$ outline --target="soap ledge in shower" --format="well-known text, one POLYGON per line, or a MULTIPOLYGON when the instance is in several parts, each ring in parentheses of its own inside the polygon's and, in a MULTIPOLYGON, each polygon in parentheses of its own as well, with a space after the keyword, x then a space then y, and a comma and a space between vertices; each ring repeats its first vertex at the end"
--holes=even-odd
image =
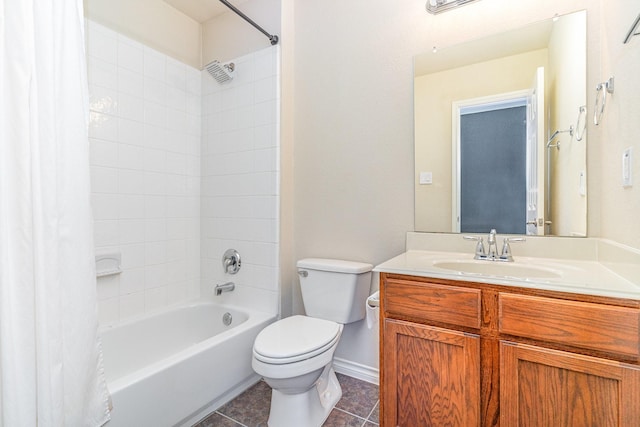
POLYGON ((118 253, 114 253, 96 254, 95 258, 96 266, 96 277, 101 277, 118 274, 122 272, 120 264, 121 264, 121 255, 118 251, 118 253))

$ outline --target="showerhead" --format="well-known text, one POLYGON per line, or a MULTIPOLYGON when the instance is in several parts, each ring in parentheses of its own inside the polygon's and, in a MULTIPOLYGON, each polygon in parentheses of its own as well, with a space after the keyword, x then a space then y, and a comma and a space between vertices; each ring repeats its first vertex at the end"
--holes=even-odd
POLYGON ((220 84, 225 83, 233 79, 234 75, 235 66, 232 62, 221 64, 218 60, 214 60, 205 67, 212 77, 220 84))

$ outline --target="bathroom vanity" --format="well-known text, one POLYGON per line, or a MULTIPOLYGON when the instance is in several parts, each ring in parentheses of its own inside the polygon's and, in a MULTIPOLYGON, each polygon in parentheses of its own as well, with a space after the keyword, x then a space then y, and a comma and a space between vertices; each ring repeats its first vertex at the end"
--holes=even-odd
POLYGON ((380 322, 380 381, 382 426, 616 426, 638 426, 640 422, 640 290, 635 283, 622 277, 599 262, 586 260, 543 260, 523 258, 502 266, 493 262, 472 260, 473 254, 412 250, 375 268, 380 274, 381 305, 380 322))

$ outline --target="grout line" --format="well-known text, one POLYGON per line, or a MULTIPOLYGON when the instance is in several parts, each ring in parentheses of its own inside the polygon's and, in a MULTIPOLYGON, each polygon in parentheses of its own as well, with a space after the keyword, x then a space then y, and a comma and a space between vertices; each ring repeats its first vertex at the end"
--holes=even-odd
POLYGON ((380 425, 379 424, 371 420, 370 419, 374 411, 378 406, 380 402, 380 400, 378 399, 369 413, 366 418, 367 421, 373 424, 378 425, 380 425))
POLYGON ((243 424, 236 420, 218 411, 215 411, 215 413, 216 413, 223 417, 232 421, 242 427, 248 427, 244 424, 243 424))

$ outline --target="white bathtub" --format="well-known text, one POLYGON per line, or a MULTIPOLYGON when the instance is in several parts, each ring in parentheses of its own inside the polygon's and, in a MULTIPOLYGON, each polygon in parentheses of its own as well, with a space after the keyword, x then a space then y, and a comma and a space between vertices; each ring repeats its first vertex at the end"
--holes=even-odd
POLYGON ((105 371, 113 403, 112 420, 105 425, 111 427, 190 425, 203 415, 225 403, 247 387, 259 379, 251 368, 252 346, 255 338, 260 331, 275 319, 274 315, 222 306, 208 301, 197 301, 112 327, 101 329, 105 371), (229 327, 223 324, 224 313, 230 313, 233 319, 229 327))

